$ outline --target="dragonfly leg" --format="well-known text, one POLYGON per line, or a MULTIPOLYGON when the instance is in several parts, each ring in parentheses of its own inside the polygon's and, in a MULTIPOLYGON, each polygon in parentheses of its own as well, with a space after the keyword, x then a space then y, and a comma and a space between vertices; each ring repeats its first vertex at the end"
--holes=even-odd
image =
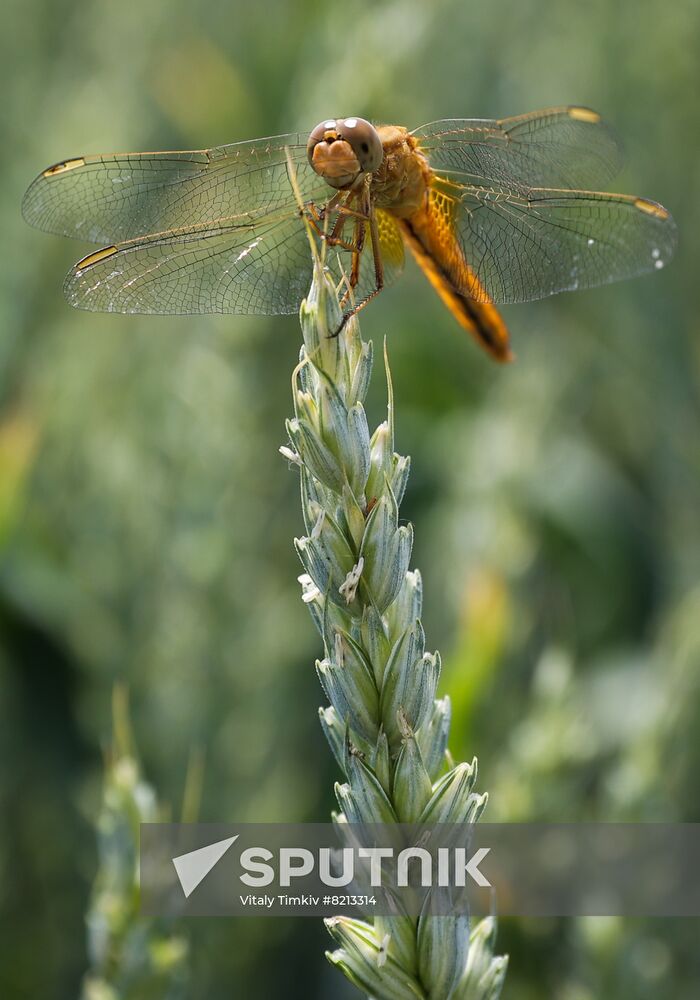
MULTIPOLYGON (((362 309, 381 292, 384 286, 384 272, 380 249, 378 228, 374 208, 370 204, 368 218, 375 274, 375 288, 348 311, 344 313, 339 326, 331 336, 338 336, 348 321, 362 309)), ((350 288, 356 287, 359 277, 360 252, 357 252, 357 262, 353 258, 353 267, 350 278, 350 288)), ((349 293, 343 299, 341 304, 345 303, 349 293)), ((364 242, 364 231, 361 237, 364 242)))
POLYGON ((309 201, 305 203, 305 208, 309 219, 315 226, 320 235, 324 235, 323 231, 320 226, 325 220, 328 213, 336 209, 347 196, 347 192, 340 190, 327 202, 319 208, 314 201, 309 201))
POLYGON ((350 219, 354 214, 349 211, 340 213, 340 209, 338 216, 331 232, 324 237, 328 245, 342 248, 354 254, 357 249, 357 242, 358 236, 357 232, 358 224, 356 220, 353 235, 351 239, 347 240, 343 238, 343 230, 350 219))
POLYGON ((366 229, 366 224, 364 218, 358 218, 355 223, 354 248, 352 251, 352 257, 351 272, 349 278, 348 287, 340 302, 343 309, 349 300, 353 290, 358 284, 360 275, 361 255, 364 248, 366 229))
POLYGON ((351 207, 348 203, 352 197, 356 197, 355 192, 340 191, 325 205, 319 208, 314 202, 309 202, 305 205, 309 221, 319 237, 329 245, 338 247, 354 253, 356 249, 356 235, 350 240, 343 239, 343 230, 350 219, 367 221, 367 213, 351 207), (322 226, 329 213, 333 211, 337 212, 337 217, 330 232, 322 226), (342 203, 342 198, 346 198, 346 203, 342 203))

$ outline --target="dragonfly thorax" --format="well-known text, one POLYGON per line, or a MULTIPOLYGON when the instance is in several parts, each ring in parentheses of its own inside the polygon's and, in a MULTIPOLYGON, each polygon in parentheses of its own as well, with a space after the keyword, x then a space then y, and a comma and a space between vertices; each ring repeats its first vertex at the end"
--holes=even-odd
POLYGON ((415 138, 404 127, 387 125, 378 127, 378 134, 383 146, 383 158, 379 167, 374 173, 372 179, 372 197, 377 207, 387 209, 397 218, 408 219, 427 204, 427 193, 430 185, 431 171, 425 156, 421 151, 415 138))

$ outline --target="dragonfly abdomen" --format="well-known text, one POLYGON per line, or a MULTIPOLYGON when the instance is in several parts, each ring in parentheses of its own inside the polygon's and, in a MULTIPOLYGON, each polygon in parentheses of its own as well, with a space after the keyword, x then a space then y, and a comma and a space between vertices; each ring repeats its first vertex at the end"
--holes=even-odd
POLYGON ((498 310, 491 302, 465 259, 450 223, 449 213, 431 196, 427 207, 421 208, 408 219, 398 219, 405 242, 436 292, 460 325, 495 359, 502 362, 512 360, 508 330, 498 310))

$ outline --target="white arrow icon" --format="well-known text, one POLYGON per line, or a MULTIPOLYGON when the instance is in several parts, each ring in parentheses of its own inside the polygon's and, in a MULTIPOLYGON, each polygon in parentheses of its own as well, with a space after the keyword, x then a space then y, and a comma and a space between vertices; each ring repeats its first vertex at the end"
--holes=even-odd
POLYGON ((189 896, 223 856, 238 837, 237 835, 231 837, 171 859, 175 868, 185 897, 189 896))

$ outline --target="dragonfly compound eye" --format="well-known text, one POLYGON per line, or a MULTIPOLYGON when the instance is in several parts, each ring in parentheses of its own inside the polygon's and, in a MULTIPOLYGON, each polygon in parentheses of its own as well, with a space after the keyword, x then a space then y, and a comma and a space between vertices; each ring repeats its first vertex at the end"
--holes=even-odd
POLYGON ((361 166, 363 172, 373 172, 377 170, 383 161, 383 147, 377 131, 371 123, 361 118, 354 117, 338 120, 337 127, 340 135, 352 148, 361 166))
POLYGON ((350 188, 362 173, 375 171, 383 160, 383 148, 377 132, 370 123, 358 118, 322 121, 311 133, 307 145, 307 155, 312 168, 332 186, 339 189, 350 188))

